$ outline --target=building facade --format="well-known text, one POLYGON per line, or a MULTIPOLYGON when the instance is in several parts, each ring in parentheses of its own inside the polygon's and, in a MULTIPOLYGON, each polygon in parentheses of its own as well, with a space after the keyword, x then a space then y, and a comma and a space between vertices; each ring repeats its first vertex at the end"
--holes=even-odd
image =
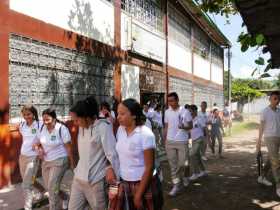
MULTIPOLYGON (((202 13, 195 4, 187 0, 172 1, 163 0, 26 0, 0 0, 0 73, 1 95, 0 99, 1 123, 12 123, 19 120, 21 106, 25 104, 34 104, 41 111, 50 106, 55 107, 59 116, 67 116, 69 108, 78 100, 82 99, 89 95, 95 95, 98 100, 111 102, 133 97, 144 103, 150 98, 155 98, 164 103, 167 92, 176 91, 179 95, 181 104, 192 103, 199 104, 203 100, 207 101, 210 106, 214 103, 223 106, 223 80, 224 50, 230 43, 207 16, 202 13)), ((18 149, 21 142, 13 130, 9 130, 9 134, 6 140, 1 140, 0 154, 4 159, 1 163, 0 168, 3 169, 6 156, 11 149, 18 155, 18 149)), ((0 187, 10 182, 15 171, 16 164, 9 164, 8 169, 0 175, 0 187)))

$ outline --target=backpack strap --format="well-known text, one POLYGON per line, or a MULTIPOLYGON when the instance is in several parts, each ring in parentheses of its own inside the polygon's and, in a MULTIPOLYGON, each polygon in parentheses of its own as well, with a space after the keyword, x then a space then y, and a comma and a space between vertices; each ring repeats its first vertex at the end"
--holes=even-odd
POLYGON ((43 123, 40 129, 40 134, 42 132, 44 125, 43 123))

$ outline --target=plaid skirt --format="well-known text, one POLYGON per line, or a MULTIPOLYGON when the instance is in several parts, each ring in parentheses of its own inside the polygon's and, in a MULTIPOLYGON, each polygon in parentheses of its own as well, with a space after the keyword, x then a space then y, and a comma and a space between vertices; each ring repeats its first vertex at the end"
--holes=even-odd
POLYGON ((140 181, 132 182, 127 181, 123 181, 119 184, 118 188, 118 192, 116 196, 112 199, 109 202, 108 210, 162 210, 163 202, 162 186, 158 176, 154 176, 151 182, 143 196, 142 203, 143 208, 141 209, 137 209, 134 205, 134 196, 138 189, 140 185, 140 181))

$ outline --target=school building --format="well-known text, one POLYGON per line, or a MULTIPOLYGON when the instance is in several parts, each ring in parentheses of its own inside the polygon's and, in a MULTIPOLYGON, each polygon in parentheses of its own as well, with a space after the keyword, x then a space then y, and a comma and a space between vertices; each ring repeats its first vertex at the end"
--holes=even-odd
POLYGON ((224 102, 223 93, 224 49, 230 47, 230 43, 208 16, 202 12, 192 0, 43 0, 0 0, 0 80, 0 122, 9 126, 3 125, 0 131, 0 188, 10 183, 18 182, 18 172, 17 159, 21 142, 18 132, 10 125, 19 119, 21 106, 25 104, 34 104, 40 112, 46 108, 51 106, 55 107, 59 116, 67 116, 70 107, 78 100, 83 99, 89 95, 95 95, 99 101, 105 100, 111 103, 130 97, 137 98, 142 104, 152 98, 164 103, 167 92, 176 91, 179 95, 181 105, 188 103, 200 104, 203 99, 211 105, 215 103, 222 108, 224 102))

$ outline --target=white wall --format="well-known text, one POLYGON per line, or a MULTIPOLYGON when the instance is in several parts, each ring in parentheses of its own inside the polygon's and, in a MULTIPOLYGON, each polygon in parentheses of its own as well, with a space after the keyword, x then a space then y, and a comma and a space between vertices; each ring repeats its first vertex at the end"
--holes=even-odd
POLYGON ((168 64, 173 67, 186 72, 191 73, 192 73, 192 63, 191 54, 190 50, 188 50, 178 45, 174 42, 172 41, 168 41, 168 64))
POLYGON ((211 80, 216 83, 222 85, 223 83, 223 68, 215 64, 212 64, 211 75, 211 80))
POLYGON ((131 48, 131 42, 132 44, 131 35, 131 17, 129 17, 126 13, 122 11, 121 14, 121 49, 126 50, 131 48))
POLYGON ((139 75, 140 71, 139 67, 130 65, 122 65, 121 72, 121 88, 122 100, 129 98, 133 98, 140 102, 140 96, 139 79, 139 75))
POLYGON ((196 54, 194 54, 194 75, 195 75, 204 79, 209 80, 210 80, 210 62, 202 57, 196 54))
POLYGON ((107 44, 114 45, 114 6, 104 0, 10 0, 10 9, 11 9, 24 14, 51 24, 58 26, 67 30, 73 31, 83 35, 89 37, 107 44), (81 11, 79 16, 80 21, 78 21, 78 7, 81 11), (73 17, 70 21, 71 13, 72 11, 73 17), (69 21, 72 23, 70 26, 69 21))

